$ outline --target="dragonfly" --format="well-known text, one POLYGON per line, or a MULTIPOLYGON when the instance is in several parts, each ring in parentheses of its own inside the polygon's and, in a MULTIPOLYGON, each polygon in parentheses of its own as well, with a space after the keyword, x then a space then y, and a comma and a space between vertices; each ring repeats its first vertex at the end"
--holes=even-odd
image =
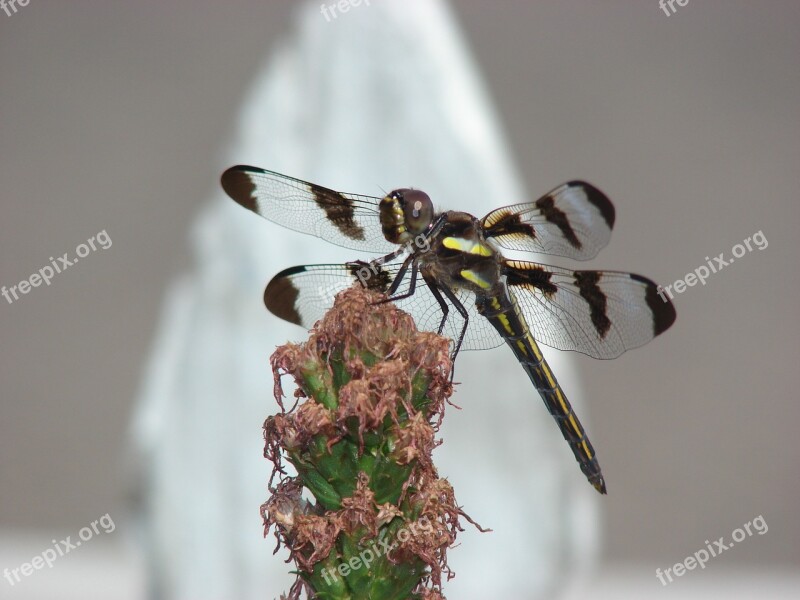
POLYGON ((257 167, 240 165, 227 169, 220 178, 223 189, 238 204, 279 225, 355 250, 379 254, 378 258, 338 264, 303 265, 288 268, 275 275, 265 288, 264 302, 275 316, 308 329, 332 306, 335 294, 355 283, 380 292, 414 317, 420 329, 435 331, 452 339, 452 359, 462 350, 475 350, 507 345, 535 387, 590 484, 603 495, 608 491, 593 445, 539 347, 539 343, 561 350, 576 351, 597 359, 610 359, 644 344, 668 329, 677 318, 674 306, 653 281, 640 275, 616 271, 574 270, 506 257, 503 250, 558 256, 574 260, 590 260, 608 243, 615 219, 615 207, 603 192, 585 181, 569 181, 535 200, 496 208, 480 219, 468 213, 452 210, 437 212, 428 194, 413 188, 398 188, 381 197, 342 192, 257 167))

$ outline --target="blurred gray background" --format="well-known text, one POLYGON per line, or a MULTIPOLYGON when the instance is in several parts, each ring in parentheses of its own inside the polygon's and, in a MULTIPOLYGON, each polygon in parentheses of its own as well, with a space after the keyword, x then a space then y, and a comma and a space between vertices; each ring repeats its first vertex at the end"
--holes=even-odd
MULTIPOLYGON (((591 435, 609 482, 610 495, 602 500, 606 532, 603 556, 610 561, 652 560, 667 566, 762 514, 770 533, 727 553, 725 563, 784 566, 800 564, 800 447, 795 440, 800 421, 798 227, 800 223, 800 3, 692 2, 668 17, 655 2, 468 2, 454 7, 498 110, 528 188, 537 195, 568 179, 584 178, 607 192, 618 210, 613 242, 589 266, 641 272, 666 286, 760 230, 769 242, 675 298, 679 320, 660 340, 611 362, 578 358, 590 405, 591 435)), ((10 305, 0 296, 0 530, 76 528, 122 504, 124 450, 133 401, 168 282, 189 266, 188 228, 202 201, 218 188, 219 152, 231 135, 237 109, 265 53, 290 26, 293 2, 120 2, 36 0, 9 17, 0 11, 0 285, 13 285, 103 229, 114 242, 10 305)), ((523 199, 486 198, 486 209, 523 199)), ((438 205, 457 208, 457 199, 439 198, 438 205)), ((421 102, 410 83, 408 101, 421 102)))

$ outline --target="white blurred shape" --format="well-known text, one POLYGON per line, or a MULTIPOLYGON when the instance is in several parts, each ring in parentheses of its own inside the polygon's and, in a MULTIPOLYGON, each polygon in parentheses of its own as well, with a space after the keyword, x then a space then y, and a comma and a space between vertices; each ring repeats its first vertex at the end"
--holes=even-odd
MULTIPOLYGON (((147 555, 152 575, 152 597, 166 600, 259 599, 279 596, 291 584, 285 551, 273 557, 274 538, 263 540, 258 506, 266 499, 270 465, 262 457, 261 424, 275 409, 268 359, 276 345, 305 337, 302 331, 269 315, 261 304, 263 286, 271 275, 292 264, 340 261, 363 257, 266 222, 237 206, 219 190, 193 230, 197 267, 170 290, 134 422, 147 555)), ((344 191, 375 195, 398 186, 425 189, 440 208, 459 208, 481 215, 498 206, 527 200, 475 67, 448 7, 440 0, 384 1, 358 6, 328 22, 316 2, 301 7, 289 40, 272 54, 242 107, 237 133, 219 165, 252 164, 344 191)), ((449 478, 464 509, 492 533, 481 534, 468 526, 448 560, 458 576, 444 586, 449 598, 551 598, 584 571, 595 552, 597 533, 596 498, 534 389, 509 351, 463 352, 456 363, 457 389, 453 399, 463 410, 449 410, 442 433, 445 443, 435 455, 440 474, 449 478)), ((578 410, 580 393, 568 356, 548 352, 547 357, 578 410)), ((545 182, 541 193, 558 182, 545 182)))

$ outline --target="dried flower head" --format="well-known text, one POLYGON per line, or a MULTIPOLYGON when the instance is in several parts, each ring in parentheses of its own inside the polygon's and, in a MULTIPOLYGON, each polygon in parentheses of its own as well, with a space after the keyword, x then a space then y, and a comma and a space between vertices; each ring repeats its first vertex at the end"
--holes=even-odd
POLYGON ((431 458, 447 400, 452 392, 448 340, 431 333, 417 331, 412 319, 374 292, 356 286, 337 295, 334 307, 316 324, 305 344, 288 344, 277 349, 271 361, 275 379, 275 397, 282 411, 265 421, 265 456, 275 464, 269 486, 272 496, 262 507, 266 535, 270 528, 297 566, 299 578, 286 598, 299 598, 302 592, 328 599, 367 599, 398 598, 441 599, 442 574, 452 577, 445 554, 455 541, 462 515, 449 482, 439 478, 431 458), (284 408, 281 375, 291 375, 297 387, 294 397, 304 400, 288 411, 284 408), (302 499, 304 488, 314 497, 314 504, 302 499), (290 477, 283 461, 287 461, 298 474, 290 477))

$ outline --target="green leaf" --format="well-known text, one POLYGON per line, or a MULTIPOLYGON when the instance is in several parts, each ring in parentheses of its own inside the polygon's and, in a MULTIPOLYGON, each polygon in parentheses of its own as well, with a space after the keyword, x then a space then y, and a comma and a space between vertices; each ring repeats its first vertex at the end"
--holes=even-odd
POLYGON ((334 547, 326 558, 314 565, 314 570, 312 574, 303 574, 305 578, 316 592, 315 599, 326 600, 353 600, 353 595, 345 580, 337 570, 339 562, 337 549, 334 547))
POLYGON ((318 472, 312 468, 299 468, 295 465, 302 479, 304 484, 311 492, 319 503, 327 510, 338 510, 341 506, 341 501, 342 497, 328 481, 318 472))

